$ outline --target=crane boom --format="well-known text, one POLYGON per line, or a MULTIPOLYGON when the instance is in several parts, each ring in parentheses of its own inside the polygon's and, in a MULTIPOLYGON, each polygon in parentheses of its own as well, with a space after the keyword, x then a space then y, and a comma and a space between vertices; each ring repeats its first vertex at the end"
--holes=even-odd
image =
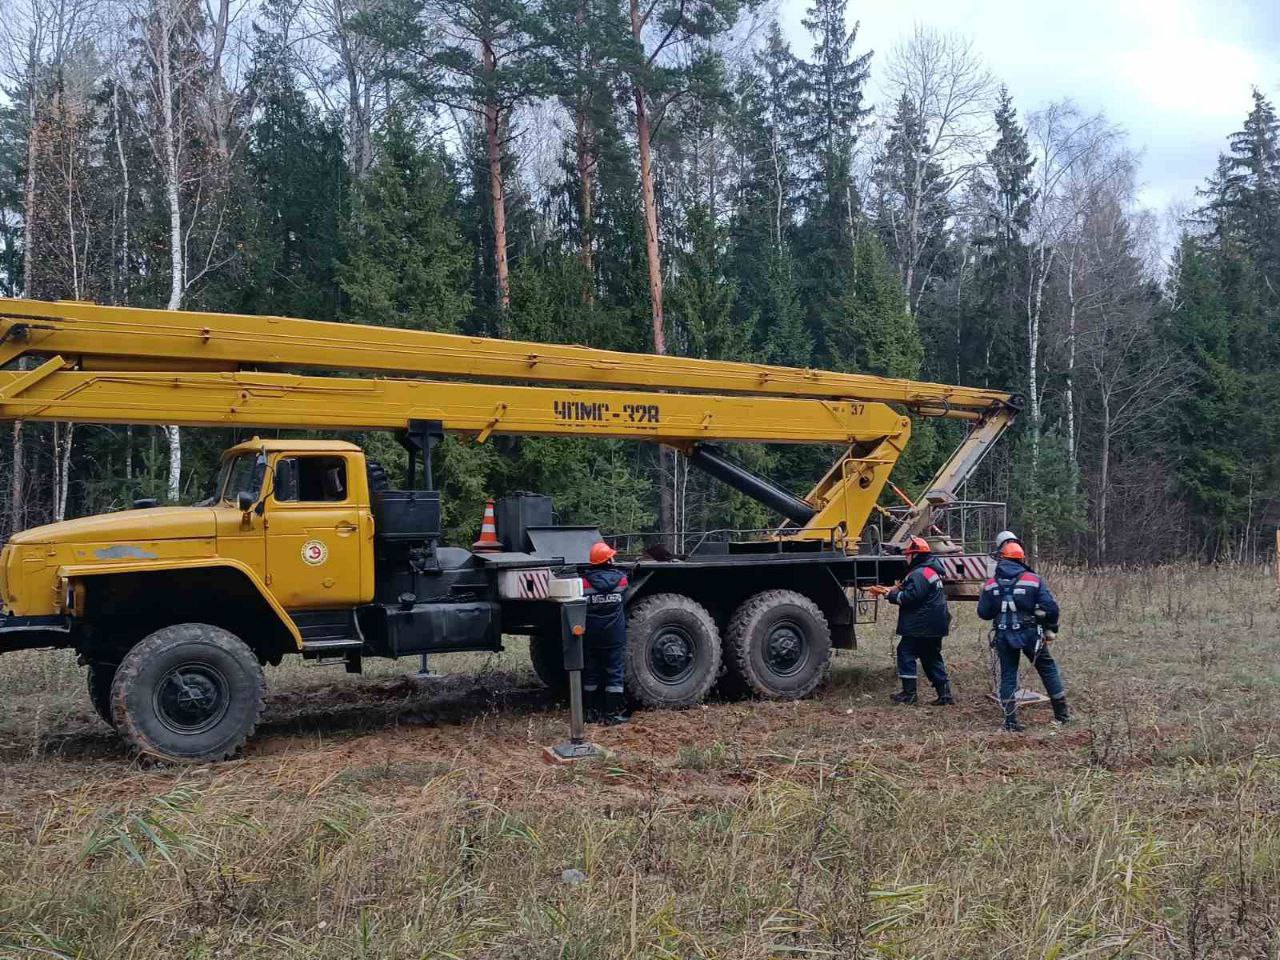
POLYGON ((73 370, 57 356, 30 372, 0 372, 0 416, 6 419, 193 426, 231 426, 345 430, 404 429, 409 420, 439 420, 446 430, 487 438, 490 434, 573 435, 635 439, 679 445, 706 439, 757 442, 844 444, 906 435, 910 421, 883 404, 840 401, 537 387, 381 378, 347 378, 247 372, 228 373, 73 370))
MULTIPOLYGON (((820 538, 837 529, 856 537, 910 436, 910 420, 886 405, 895 404, 917 415, 969 421, 967 437, 899 527, 893 543, 928 526, 936 509, 948 502, 1022 406, 1019 396, 996 390, 762 364, 694 359, 279 317, 151 310, 76 302, 0 299, 0 368, 0 418, 15 419, 310 429, 403 429, 411 420, 432 420, 482 441, 492 434, 575 435, 637 439, 667 444, 693 455, 702 442, 840 443, 849 449, 805 497, 813 516, 780 532, 785 537, 820 538), (40 364, 25 370, 12 368, 23 358, 40 364), (374 373, 361 379, 331 374, 374 373), (406 375, 450 380, 405 379, 406 375)), ((756 497, 764 487, 710 454, 692 460, 720 464, 716 475, 756 497)))
POLYGON ((585 384, 614 388, 646 387, 698 392, 895 403, 919 415, 974 420, 1020 405, 1017 397, 1003 391, 781 366, 630 353, 569 345, 548 344, 277 317, 219 314, 103 306, 79 302, 0 299, 0 367, 23 355, 72 357, 82 369, 230 372, 248 367, 261 369, 310 368, 562 384, 585 384))

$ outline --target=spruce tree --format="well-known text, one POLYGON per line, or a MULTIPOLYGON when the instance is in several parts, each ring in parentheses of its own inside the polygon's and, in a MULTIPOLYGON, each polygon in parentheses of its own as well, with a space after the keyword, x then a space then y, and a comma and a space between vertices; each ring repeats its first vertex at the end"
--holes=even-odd
POLYGON ((851 231, 856 202, 853 192, 851 163, 860 125, 869 111, 863 104, 863 87, 868 77, 871 52, 853 55, 859 25, 847 26, 847 0, 813 0, 802 22, 814 40, 813 60, 802 66, 800 93, 796 108, 800 136, 799 145, 809 159, 810 169, 807 200, 810 211, 825 210, 831 226, 844 230, 846 239, 851 231))
POLYGON ((455 215, 458 191, 444 159, 436 148, 418 146, 411 124, 397 112, 392 114, 379 144, 374 165, 356 197, 345 242, 347 254, 339 270, 339 281, 347 299, 341 318, 354 322, 441 331, 458 330, 470 309, 471 299, 467 281, 470 256, 461 238, 455 215))
POLYGON ((918 377, 924 351, 915 320, 908 311, 904 292, 879 240, 868 230, 859 236, 853 251, 849 290, 838 311, 829 318, 824 330, 826 359, 834 368, 884 376, 912 378, 918 377))
POLYGON ((322 118, 300 89, 280 33, 261 33, 253 71, 254 86, 260 92, 257 117, 249 131, 246 155, 247 175, 253 191, 245 210, 245 246, 249 249, 243 282, 225 291, 228 306, 241 312, 259 312, 327 320, 338 317, 341 295, 336 273, 342 254, 344 215, 348 208, 350 187, 341 134, 336 124, 322 118))
POLYGON ((960 333, 958 340, 958 375, 962 382, 1009 386, 1009 371, 1021 369, 1025 337, 1025 301, 1027 260, 1025 240, 1035 196, 1032 174, 1036 163, 1030 152, 1026 131, 1019 121, 1008 90, 1001 87, 999 103, 994 116, 998 138, 987 154, 987 168, 976 183, 975 193, 980 212, 974 244, 977 252, 976 279, 978 310, 971 325, 960 333))
POLYGON ((676 278, 670 286, 672 328, 682 354, 703 359, 748 359, 752 341, 752 317, 745 322, 735 318, 733 309, 737 294, 736 285, 724 275, 722 268, 724 242, 722 232, 716 226, 705 206, 696 203, 688 212, 685 226, 686 244, 677 256, 675 266, 676 278))
POLYGON ((730 236, 727 271, 738 286, 736 312, 740 322, 756 327, 762 357, 772 363, 805 365, 811 362, 813 339, 807 331, 792 252, 800 176, 794 103, 800 88, 799 66, 774 21, 767 35, 765 45, 737 77, 734 122, 735 162, 739 172, 734 208, 729 227, 730 236))
POLYGON ((897 269, 912 312, 933 281, 944 272, 945 259, 949 253, 948 227, 952 212, 947 196, 946 176, 940 165, 929 156, 927 133, 914 101, 903 94, 888 125, 889 134, 876 164, 875 176, 878 193, 876 217, 882 240, 897 269))

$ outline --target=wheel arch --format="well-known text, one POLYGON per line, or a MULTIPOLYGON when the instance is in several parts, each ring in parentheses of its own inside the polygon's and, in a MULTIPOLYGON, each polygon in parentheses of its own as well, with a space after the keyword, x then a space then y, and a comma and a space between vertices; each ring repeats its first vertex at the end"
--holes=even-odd
POLYGON ((264 662, 278 662, 284 653, 301 650, 302 638, 296 624, 253 570, 243 563, 223 557, 206 560, 98 565, 68 565, 58 571, 70 586, 84 585, 81 618, 86 626, 78 645, 91 649, 105 644, 113 629, 126 628, 133 642, 156 629, 178 622, 202 622, 223 628, 241 638, 264 662))

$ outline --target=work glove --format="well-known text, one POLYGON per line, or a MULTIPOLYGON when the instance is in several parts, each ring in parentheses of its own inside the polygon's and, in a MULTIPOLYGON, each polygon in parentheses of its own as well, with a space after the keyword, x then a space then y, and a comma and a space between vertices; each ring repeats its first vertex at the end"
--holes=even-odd
POLYGON ((891 589, 889 586, 875 584, 864 588, 864 592, 873 597, 880 598, 887 596, 891 589))

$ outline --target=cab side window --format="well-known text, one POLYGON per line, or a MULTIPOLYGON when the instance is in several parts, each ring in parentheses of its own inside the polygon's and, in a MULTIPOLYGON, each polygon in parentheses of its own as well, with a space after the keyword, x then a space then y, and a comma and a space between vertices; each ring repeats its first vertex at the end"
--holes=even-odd
POLYGON ((338 456, 300 456, 280 459, 276 465, 275 498, 278 502, 342 502, 348 500, 347 467, 345 458, 338 456))

